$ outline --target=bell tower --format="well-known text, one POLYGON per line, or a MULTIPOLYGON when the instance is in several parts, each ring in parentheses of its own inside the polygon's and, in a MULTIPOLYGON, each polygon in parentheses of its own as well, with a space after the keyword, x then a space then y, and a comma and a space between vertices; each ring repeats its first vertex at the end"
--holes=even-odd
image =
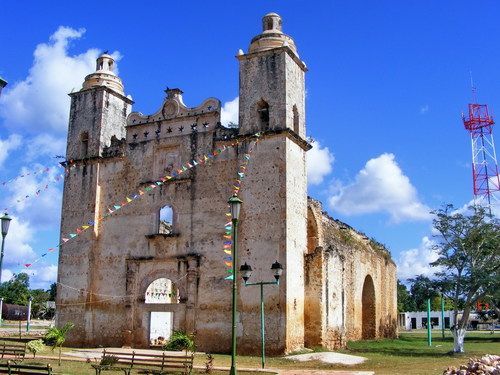
POLYGON ((61 235, 64 236, 87 223, 93 227, 86 234, 86 241, 71 241, 60 246, 57 301, 71 301, 59 308, 56 318, 58 325, 62 325, 78 316, 70 342, 86 343, 92 345, 95 333, 94 326, 93 304, 72 304, 79 298, 71 290, 60 285, 70 285, 81 290, 90 291, 94 290, 101 259, 99 248, 101 239, 98 219, 102 214, 104 197, 113 190, 108 189, 109 169, 119 168, 120 162, 116 155, 105 154, 105 149, 111 145, 112 139, 120 140, 126 136, 126 117, 131 112, 132 100, 124 95, 124 89, 121 80, 115 73, 115 60, 106 53, 98 57, 96 63, 96 71, 86 76, 81 90, 70 94, 71 102, 67 143, 66 160, 71 161, 74 166, 65 178, 61 219, 61 235))
POLYGON ((67 158, 75 160, 102 156, 102 152, 105 147, 110 145, 111 137, 115 136, 120 139, 125 137, 126 116, 130 113, 132 100, 124 96, 124 88, 121 80, 115 73, 115 62, 112 56, 105 53, 98 57, 96 63, 96 71, 86 76, 81 90, 70 94, 71 104, 68 133, 67 158))
MULTIPOLYGON (((252 168, 245 178, 244 187, 241 191, 242 206, 241 247, 247 250, 239 258, 239 263, 247 262, 253 266, 255 280, 266 280, 269 276, 269 268, 277 259, 285 268, 279 287, 266 289, 266 324, 273 329, 269 336, 275 338, 266 346, 271 353, 292 352, 304 346, 304 256, 307 246, 307 181, 305 155, 310 146, 305 139, 305 90, 304 85, 306 67, 299 57, 295 43, 291 37, 283 33, 281 17, 275 13, 269 13, 262 18, 262 32, 252 39, 247 53, 239 52, 237 57, 240 65, 239 108, 239 135, 262 134, 252 154, 252 168)), ((242 350, 253 351, 252 344, 259 341, 258 333, 253 327, 258 326, 259 297, 248 288, 242 287, 240 291, 242 305, 241 310, 252 312, 241 315, 243 331, 242 350)))
POLYGON ((289 129, 301 137, 305 139, 305 96, 304 77, 307 70, 305 63, 300 60, 294 41, 291 37, 283 33, 281 17, 275 13, 269 13, 263 17, 262 22, 263 32, 252 39, 248 53, 237 55, 240 65, 239 120, 241 131, 247 133, 260 131, 289 129))

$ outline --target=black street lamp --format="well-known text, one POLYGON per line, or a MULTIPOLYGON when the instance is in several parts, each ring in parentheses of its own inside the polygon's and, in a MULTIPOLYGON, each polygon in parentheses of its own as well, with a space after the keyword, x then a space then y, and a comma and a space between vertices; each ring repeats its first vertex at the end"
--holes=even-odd
POLYGON ((235 195, 233 195, 228 202, 230 206, 232 221, 232 257, 233 269, 232 276, 233 274, 232 295, 232 339, 231 362, 230 375, 237 375, 236 366, 236 324, 237 302, 237 231, 238 223, 242 201, 235 195))
POLYGON ((7 213, 6 213, 0 218, 1 222, 1 226, 2 240, 0 258, 0 281, 1 283, 2 268, 4 253, 4 246, 5 238, 8 232, 11 219, 7 213))
POLYGON ((7 85, 7 81, 5 81, 1 76, 0 78, 0 94, 1 96, 2 89, 7 85))
POLYGON ((262 281, 253 283, 248 283, 249 278, 251 277, 252 271, 252 267, 245 262, 240 268, 240 272, 242 273, 242 277, 245 283, 245 286, 252 286, 256 285, 260 286, 261 327, 261 347, 262 351, 261 358, 261 362, 262 368, 265 368, 265 329, 264 306, 264 285, 279 285, 280 276, 281 276, 283 272, 283 268, 281 264, 276 260, 271 267, 275 280, 267 282, 262 281))

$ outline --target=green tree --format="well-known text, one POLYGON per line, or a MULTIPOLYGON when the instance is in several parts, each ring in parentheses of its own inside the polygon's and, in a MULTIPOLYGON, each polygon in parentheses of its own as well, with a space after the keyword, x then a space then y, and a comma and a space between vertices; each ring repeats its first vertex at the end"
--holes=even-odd
MULTIPOLYGON (((441 295, 440 295, 433 297, 431 300, 431 310, 434 311, 441 311, 441 295)), ((453 310, 454 306, 453 305, 453 300, 444 296, 444 310, 446 311, 453 310)))
POLYGON ((398 280, 397 283, 397 300, 398 312, 402 312, 413 311, 415 310, 415 305, 413 300, 406 286, 398 280))
POLYGON ((57 292, 57 282, 56 284, 55 282, 51 284, 49 289, 48 291, 49 295, 49 299, 50 301, 54 301, 56 300, 57 292))
POLYGON ((68 322, 61 328, 55 327, 51 327, 47 332, 44 337, 44 343, 49 346, 51 346, 52 350, 59 348, 59 367, 61 364, 61 358, 62 346, 65 342, 67 333, 75 326, 72 322, 68 322))
POLYGON ((32 309, 31 307, 32 316, 39 317, 41 312, 45 310, 46 302, 49 300, 50 296, 48 292, 42 289, 38 289, 34 290, 31 290, 30 295, 31 293, 32 299, 32 309))
POLYGON ((29 289, 29 278, 28 274, 24 273, 19 273, 14 276, 14 278, 6 282, 0 283, 0 297, 4 297, 4 303, 23 305, 27 305, 30 294, 29 289))
POLYGON ((421 275, 409 280, 412 284, 410 288, 411 297, 413 301, 416 311, 427 311, 427 300, 432 299, 438 296, 438 294, 435 288, 435 284, 432 280, 425 276, 421 275))
POLYGON ((452 205, 448 205, 443 208, 433 212, 436 216, 433 222, 434 227, 438 234, 435 237, 437 242, 435 248, 438 252, 439 258, 430 265, 440 268, 436 278, 436 286, 448 297, 452 299, 455 320, 456 324, 453 328, 454 342, 454 352, 464 352, 464 340, 470 312, 476 302, 497 294, 500 287, 500 223, 481 207, 470 207, 466 213, 457 212, 452 205), (461 301, 463 305, 463 312, 459 320, 459 312, 461 301))

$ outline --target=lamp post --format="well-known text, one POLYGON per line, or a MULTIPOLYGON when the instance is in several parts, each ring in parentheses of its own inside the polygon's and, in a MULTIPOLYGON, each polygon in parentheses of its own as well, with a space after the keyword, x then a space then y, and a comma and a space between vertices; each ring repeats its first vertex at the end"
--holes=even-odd
POLYGON ((246 263, 240 267, 240 270, 246 286, 252 286, 256 285, 260 286, 260 302, 261 324, 261 348, 262 352, 261 357, 261 363, 263 370, 265 367, 265 330, 264 307, 264 285, 279 285, 279 281, 281 274, 282 276, 283 269, 282 265, 276 260, 271 266, 275 279, 274 281, 264 282, 265 281, 250 283, 247 282, 250 277, 253 270, 251 266, 246 263))
POLYGON ((239 216, 242 202, 236 195, 233 195, 228 202, 230 206, 232 221, 232 257, 233 269, 232 276, 233 274, 232 293, 232 342, 230 375, 237 375, 236 366, 236 332, 237 294, 237 233, 239 216))
POLYGON ((2 89, 7 85, 7 81, 5 81, 1 76, 0 78, 0 94, 1 96, 2 89))
POLYGON ((0 218, 1 222, 1 226, 2 240, 0 258, 0 281, 1 283, 2 268, 4 253, 4 246, 5 238, 8 232, 11 219, 7 213, 6 213, 0 218))

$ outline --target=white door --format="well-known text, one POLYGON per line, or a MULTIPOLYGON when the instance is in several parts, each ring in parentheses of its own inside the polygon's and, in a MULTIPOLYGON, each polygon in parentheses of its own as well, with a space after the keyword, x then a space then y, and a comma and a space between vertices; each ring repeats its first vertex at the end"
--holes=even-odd
POLYGON ((169 339, 172 333, 173 327, 173 312, 151 312, 150 321, 150 342, 152 342, 162 336, 166 342, 169 339))

